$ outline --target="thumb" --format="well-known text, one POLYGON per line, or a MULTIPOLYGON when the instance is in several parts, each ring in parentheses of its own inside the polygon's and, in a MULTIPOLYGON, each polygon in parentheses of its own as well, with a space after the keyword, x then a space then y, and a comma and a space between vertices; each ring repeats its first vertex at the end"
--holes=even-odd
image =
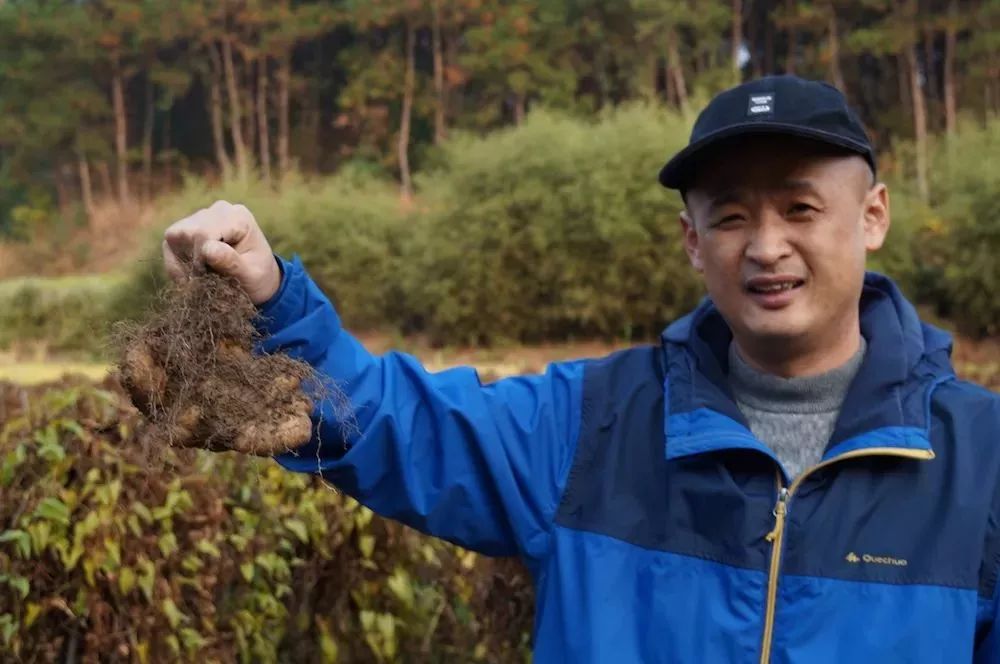
POLYGON ((236 276, 240 268, 240 257, 236 250, 227 243, 216 240, 209 240, 202 245, 201 250, 201 257, 206 266, 223 275, 230 276, 236 276))

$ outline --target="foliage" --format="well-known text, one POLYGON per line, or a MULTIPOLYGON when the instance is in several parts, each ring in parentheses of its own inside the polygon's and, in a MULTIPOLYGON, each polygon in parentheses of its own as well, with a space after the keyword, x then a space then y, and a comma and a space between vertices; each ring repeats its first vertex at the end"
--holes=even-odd
MULTIPOLYGON (((588 337, 627 339, 649 338, 696 302, 701 288, 683 253, 676 218, 681 201, 654 182, 661 160, 682 142, 688 122, 679 114, 637 104, 610 112, 596 124, 557 113, 534 111, 522 126, 487 136, 457 135, 441 147, 434 166, 418 179, 419 195, 411 207, 401 205, 391 184, 356 168, 328 178, 290 178, 279 188, 231 179, 217 185, 191 178, 180 192, 161 201, 157 231, 151 235, 145 256, 121 279, 21 280, 0 285, 0 349, 30 339, 47 340, 55 349, 101 351, 101 333, 111 321, 139 317, 165 282, 159 253, 163 226, 219 199, 243 202, 255 213, 280 255, 298 254, 350 328, 426 334, 440 344, 552 340, 588 337)), ((983 129, 973 124, 963 126, 950 143, 940 142, 931 201, 924 204, 890 158, 882 160, 890 185, 893 225, 884 248, 872 257, 870 267, 894 277, 909 295, 974 334, 995 333, 1000 316, 992 294, 1000 284, 992 257, 1000 242, 994 229, 998 173, 983 166, 997 149, 998 123, 983 129)), ((909 146, 901 143, 895 152, 905 158, 909 146)))
POLYGON ((414 311, 423 314, 427 330, 436 339, 451 342, 558 339, 581 335, 615 337, 648 336, 658 333, 661 326, 690 307, 698 296, 698 284, 680 245, 676 219, 681 200, 658 186, 655 177, 664 155, 679 147, 687 123, 676 115, 636 105, 610 114, 598 124, 547 113, 534 112, 521 128, 478 139, 469 137, 447 144, 445 166, 423 180, 430 194, 429 226, 419 239, 420 247, 413 256, 421 286, 411 298, 414 311))
POLYGON ((531 597, 522 571, 508 562, 487 560, 380 519, 354 501, 304 475, 284 471, 272 462, 233 456, 156 450, 152 462, 141 444, 137 421, 111 383, 98 387, 75 383, 29 391, 0 383, 0 650, 22 661, 237 661, 396 662, 409 661, 499 660, 525 659, 531 597))
POLYGON ((1000 150, 1000 123, 994 122, 984 128, 974 125, 967 126, 950 141, 939 141, 935 161, 938 165, 932 183, 932 201, 933 217, 926 223, 915 247, 915 253, 922 266, 922 298, 935 305, 940 315, 954 319, 966 332, 979 336, 1000 334, 1000 300, 995 296, 1000 288, 1000 265, 996 258, 1000 242, 1000 171, 990 165, 1000 150))
MULTIPOLYGON (((216 198, 242 201, 253 210, 281 255, 297 253, 352 328, 391 327, 404 332, 426 332, 439 342, 563 339, 573 336, 633 337, 655 335, 663 324, 687 309, 697 298, 700 289, 677 239, 676 220, 680 199, 658 187, 654 178, 664 154, 676 148, 688 125, 679 116, 640 105, 610 113, 598 124, 542 112, 531 115, 522 127, 482 139, 466 136, 450 141, 443 149, 438 168, 421 179, 421 195, 413 209, 402 209, 389 185, 350 171, 325 181, 288 183, 278 194, 263 187, 230 182, 212 192, 196 181, 165 206, 164 219, 177 219, 216 198)), ((130 311, 158 283, 155 277, 128 287, 117 311, 130 311)))
MULTIPOLYGON (((956 109, 984 118, 998 111, 1000 83, 996 66, 998 3, 994 0, 947 1, 833 0, 744 2, 677 0, 385 0, 375 3, 358 0, 244 0, 237 2, 142 0, 26 0, 0 3, 0 234, 9 232, 11 209, 39 192, 63 209, 72 202, 173 186, 181 168, 245 177, 256 162, 267 180, 276 161, 282 178, 295 160, 304 172, 329 171, 358 158, 394 172, 407 153, 417 167, 450 130, 482 130, 522 123, 527 111, 544 106, 587 116, 641 99, 680 110, 740 78, 787 72, 828 79, 844 89, 883 150, 915 129, 910 72, 919 68, 930 131, 953 124, 956 109), (413 100, 404 104, 408 32, 415 34, 413 100), (129 189, 127 183, 140 168, 144 185, 129 189)), ((31 217, 43 225, 52 215, 31 217)))
POLYGON ((165 281, 160 258, 163 225, 193 213, 217 200, 240 202, 250 209, 263 228, 275 252, 287 257, 299 255, 323 290, 335 300, 342 315, 354 326, 362 328, 384 327, 396 323, 403 311, 402 291, 407 284, 401 279, 404 248, 413 232, 411 221, 401 207, 393 186, 362 172, 346 169, 338 176, 320 179, 288 178, 278 191, 259 181, 245 182, 233 178, 213 187, 203 180, 189 179, 181 192, 164 199, 158 213, 157 232, 150 237, 144 259, 133 266, 127 284, 114 294, 113 310, 119 319, 132 319, 140 316, 165 281))
POLYGON ((48 349, 58 352, 82 352, 86 354, 99 354, 112 314, 108 306, 115 291, 121 283, 121 279, 111 276, 96 276, 55 279, 25 278, 0 282, 0 348, 9 348, 34 342, 44 343, 48 349))
POLYGON ((915 257, 915 246, 922 230, 932 215, 930 208, 920 200, 919 195, 905 182, 893 177, 888 183, 889 191, 891 222, 890 230, 882 248, 869 256, 868 269, 890 275, 908 296, 915 298, 923 293, 919 286, 924 281, 921 265, 915 257))

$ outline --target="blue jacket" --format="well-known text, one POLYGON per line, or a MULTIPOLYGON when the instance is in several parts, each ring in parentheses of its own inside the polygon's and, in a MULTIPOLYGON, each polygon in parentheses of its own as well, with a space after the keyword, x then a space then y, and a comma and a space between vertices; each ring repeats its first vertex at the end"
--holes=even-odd
POLYGON ((342 384, 357 411, 358 431, 345 436, 330 412, 320 413, 319 441, 277 460, 291 470, 322 475, 380 514, 485 554, 522 556, 536 586, 535 659, 539 662, 1000 662, 1000 630, 995 629, 1000 552, 1000 399, 988 391, 954 378, 948 335, 922 322, 888 278, 868 274, 861 303, 862 329, 869 348, 821 463, 790 482, 771 450, 752 435, 724 380, 730 331, 709 301, 668 328, 657 346, 631 349, 600 359, 552 364, 542 376, 508 378, 484 386, 470 367, 428 374, 414 358, 394 352, 375 358, 342 328, 334 309, 296 261, 284 262, 282 288, 264 308, 268 349, 285 348, 342 384))

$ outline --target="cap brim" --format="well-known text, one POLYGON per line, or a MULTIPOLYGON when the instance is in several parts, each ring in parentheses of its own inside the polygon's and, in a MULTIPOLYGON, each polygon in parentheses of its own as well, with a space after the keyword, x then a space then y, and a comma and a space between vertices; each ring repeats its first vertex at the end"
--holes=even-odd
POLYGON ((728 139, 752 135, 784 135, 810 139, 857 153, 865 158, 874 170, 874 157, 869 146, 842 136, 816 129, 805 128, 800 126, 771 122, 761 122, 749 124, 727 127, 705 136, 684 148, 666 163, 659 172, 659 182, 665 187, 671 189, 683 189, 689 184, 692 168, 698 157, 706 149, 728 139))

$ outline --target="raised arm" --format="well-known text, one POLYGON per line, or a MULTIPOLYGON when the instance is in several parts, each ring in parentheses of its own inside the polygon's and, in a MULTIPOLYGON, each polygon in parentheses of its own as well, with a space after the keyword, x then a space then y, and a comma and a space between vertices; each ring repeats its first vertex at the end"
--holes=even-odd
MULTIPOLYGON (((297 260, 276 262, 264 240, 268 260, 275 266, 277 289, 249 284, 248 292, 271 292, 266 301, 260 301, 266 352, 281 349, 310 363, 347 394, 353 412, 354 426, 345 428, 328 401, 315 412, 317 434, 308 446, 276 458, 285 467, 298 472, 316 472, 380 514, 401 521, 420 530, 488 554, 542 557, 548 547, 552 522, 572 460, 579 425, 583 363, 553 364, 544 375, 504 379, 484 387, 473 369, 461 368, 430 374, 414 358, 397 352, 375 357, 343 328, 333 307, 297 260)), ((228 266, 241 265, 244 255, 260 262, 261 248, 233 247, 233 253, 214 244, 199 253, 216 270, 236 274, 228 266), (223 268, 211 261, 212 251, 233 261, 223 268)), ((185 233, 216 240, 227 236, 218 219, 242 216, 245 209, 181 221, 185 233), (201 231, 213 224, 213 232, 201 231)), ((264 266, 255 264, 247 273, 268 274, 264 266)), ((255 238, 259 230, 247 211, 253 229, 244 235, 255 238)), ((173 243, 187 247, 173 234, 173 243)))

